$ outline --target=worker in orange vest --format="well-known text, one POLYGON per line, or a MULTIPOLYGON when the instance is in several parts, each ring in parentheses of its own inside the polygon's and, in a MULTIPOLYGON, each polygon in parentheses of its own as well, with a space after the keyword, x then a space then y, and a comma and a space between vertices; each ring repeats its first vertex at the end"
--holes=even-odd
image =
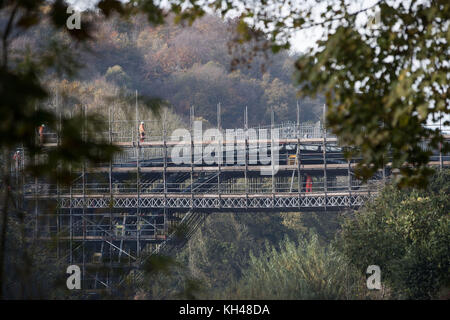
POLYGON ((306 180, 306 190, 307 194, 308 192, 312 192, 312 179, 310 175, 307 175, 306 180))
POLYGON ((15 163, 15 167, 17 173, 18 172, 20 168, 20 151, 16 151, 13 156, 13 159, 15 163))
POLYGON ((39 128, 38 130, 39 134, 39 139, 41 146, 44 142, 44 134, 45 126, 43 123, 39 128))
POLYGON ((139 130, 140 142, 144 142, 145 137, 145 133, 144 122, 141 122, 139 126, 139 130))

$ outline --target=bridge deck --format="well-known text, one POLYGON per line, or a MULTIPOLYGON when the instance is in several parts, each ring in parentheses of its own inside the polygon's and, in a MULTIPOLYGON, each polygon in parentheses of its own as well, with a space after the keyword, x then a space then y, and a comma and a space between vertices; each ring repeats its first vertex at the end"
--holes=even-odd
MULTIPOLYGON (((217 165, 213 166, 196 166, 192 167, 187 165, 188 166, 169 166, 165 168, 163 166, 139 167, 139 171, 142 173, 164 172, 164 170, 169 173, 176 172, 215 172, 220 170, 222 172, 243 172, 247 169, 245 165, 223 165, 219 168, 217 165)), ((137 172, 137 166, 129 167, 120 167, 112 166, 111 171, 119 173, 128 173, 137 172)), ((300 170, 324 170, 324 164, 300 164, 300 170)), ((248 165, 247 171, 270 171, 272 167, 271 165, 248 165)), ((335 164, 327 163, 327 170, 346 170, 349 165, 348 163, 335 164)), ((87 173, 106 173, 110 171, 110 167, 93 167, 85 169, 87 173)), ((298 169, 298 165, 277 165, 278 171, 292 171, 298 169)), ((441 162, 437 161, 430 161, 429 166, 439 166, 441 162)), ((443 161, 443 166, 450 166, 450 161, 443 161)), ((357 167, 357 163, 350 163, 351 168, 357 167)), ((390 167, 392 163, 387 163, 385 167, 390 167)))
MULTIPOLYGON (((193 197, 197 199, 210 198, 240 198, 244 197, 253 198, 263 198, 275 196, 276 198, 291 197, 310 197, 325 196, 325 192, 303 192, 299 193, 295 192, 277 192, 274 194, 267 193, 253 194, 247 194, 243 193, 237 194, 219 194, 215 193, 207 194, 195 194, 191 195, 190 193, 166 193, 164 196, 164 193, 142 193, 138 196, 141 198, 170 198, 179 199, 177 198, 189 199, 193 197)), ((111 195, 107 192, 102 194, 71 194, 73 195, 65 194, 60 194, 59 198, 93 198, 110 199, 111 195)), ((376 192, 353 190, 355 191, 329 192, 326 193, 327 196, 341 196, 348 195, 349 193, 353 194, 366 195, 371 194, 376 192)), ((56 199, 55 195, 39 194, 35 196, 31 195, 26 196, 27 199, 56 199)), ((121 193, 123 194, 114 194, 112 198, 130 198, 137 197, 137 193, 131 193, 127 194, 121 193)))
MULTIPOLYGON (((161 140, 157 141, 146 141, 142 142, 136 141, 121 142, 115 141, 111 142, 115 145, 123 147, 134 147, 138 146, 143 147, 164 147, 165 144, 167 147, 178 146, 183 146, 191 145, 191 141, 172 141, 170 140, 165 142, 161 140)), ((325 140, 322 138, 300 138, 300 143, 305 144, 322 144, 325 140)), ((283 138, 275 140, 279 145, 289 144, 296 144, 299 140, 296 138, 283 138)), ((246 143, 250 145, 255 144, 266 144, 271 145, 271 139, 249 139, 246 143)), ((192 142, 195 145, 204 145, 217 144, 219 140, 197 140, 192 142)), ((237 140, 223 140, 222 143, 224 145, 229 144, 244 145, 246 142, 242 138, 237 140)), ((326 140, 327 143, 336 143, 338 140, 334 137, 327 137, 326 140)), ((43 146, 46 147, 56 147, 58 143, 54 142, 44 143, 43 146)))
MULTIPOLYGON (((177 146, 190 145, 192 141, 176 141, 170 140, 166 141, 160 140, 155 140, 153 141, 146 141, 142 142, 136 141, 113 141, 112 144, 123 147, 134 147, 138 146, 143 147, 164 147, 164 145, 169 147, 179 145, 177 146)), ((299 140, 301 144, 324 144, 324 138, 302 138, 281 138, 276 140, 280 145, 289 144, 297 144, 299 140)), ((248 139, 247 142, 249 144, 271 144, 271 139, 248 139)), ((224 139, 222 142, 223 145, 229 144, 245 145, 245 140, 241 138, 236 139, 238 140, 228 140, 224 139)), ((204 145, 217 144, 219 140, 196 140, 192 142, 195 145, 204 145)), ((338 138, 326 136, 326 143, 338 143, 338 138)), ((57 145, 56 141, 54 142, 44 143, 43 146, 46 147, 56 147, 57 145)), ((444 135, 444 140, 450 140, 450 135, 444 135)))

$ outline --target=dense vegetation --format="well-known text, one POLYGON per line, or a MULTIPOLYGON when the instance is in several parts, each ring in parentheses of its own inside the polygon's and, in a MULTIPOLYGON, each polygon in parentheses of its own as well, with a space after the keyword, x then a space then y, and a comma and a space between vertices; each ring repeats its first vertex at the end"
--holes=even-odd
POLYGON ((450 281, 450 203, 449 199, 450 189, 450 171, 446 170, 432 177, 429 188, 421 191, 415 190, 400 191, 388 186, 378 199, 366 206, 357 213, 354 219, 349 220, 344 224, 340 246, 342 251, 358 269, 362 270, 370 264, 380 265, 385 285, 390 288, 392 297, 414 299, 427 299, 439 297, 448 297, 450 281))

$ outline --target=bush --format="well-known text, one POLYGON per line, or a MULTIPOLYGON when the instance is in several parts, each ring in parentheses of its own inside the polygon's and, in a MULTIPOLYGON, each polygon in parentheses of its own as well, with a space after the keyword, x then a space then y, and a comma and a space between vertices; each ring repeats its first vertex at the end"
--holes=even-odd
POLYGON ((321 245, 316 233, 309 236, 299 239, 298 243, 286 239, 281 242, 279 251, 272 245, 266 245, 266 249, 257 257, 251 254, 249 268, 244 271, 241 279, 229 287, 219 298, 248 299, 352 299, 365 297, 365 278, 346 263, 342 255, 338 253, 332 245, 321 245))

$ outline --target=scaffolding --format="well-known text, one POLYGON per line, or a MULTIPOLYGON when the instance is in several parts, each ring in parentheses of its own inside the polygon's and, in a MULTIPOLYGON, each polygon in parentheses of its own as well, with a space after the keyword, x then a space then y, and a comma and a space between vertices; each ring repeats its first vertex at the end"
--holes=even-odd
MULTIPOLYGON (((190 140, 182 142, 168 135, 166 112, 162 116, 162 132, 154 132, 155 120, 141 120, 136 96, 135 119, 126 121, 113 119, 113 109, 109 108, 108 131, 98 133, 112 144, 122 147, 123 152, 109 162, 92 165, 84 164, 75 172, 77 177, 69 186, 47 182, 43 179, 21 177, 21 185, 27 216, 29 235, 44 241, 56 239, 56 258, 80 266, 82 271, 82 287, 86 289, 111 288, 118 275, 137 267, 149 254, 170 252, 186 243, 208 214, 215 212, 282 211, 296 212, 301 211, 344 210, 357 208, 376 194, 385 182, 390 173, 388 164, 370 180, 364 183, 355 177, 354 168, 360 159, 344 159, 344 149, 323 125, 301 125, 298 104, 296 122, 276 125, 272 111, 270 126, 249 127, 247 109, 245 107, 243 130, 234 130, 233 145, 237 151, 232 153, 233 163, 225 162, 223 154, 228 148, 225 139, 213 141, 195 141, 194 108, 190 111, 190 140), (211 143, 219 148, 218 162, 213 164, 195 160, 196 151, 211 143), (180 142, 190 149, 189 163, 180 165, 168 156, 180 142), (252 152, 260 147, 262 141, 266 142, 271 164, 253 161, 252 152), (181 226, 186 229, 181 239, 176 239, 179 234, 172 230, 181 226), (142 122, 148 131, 143 139, 138 128, 142 122), (311 177, 313 189, 308 191, 305 186, 307 176, 311 177), (244 151, 244 163, 238 163, 239 149, 244 151), (275 148, 278 148, 279 162, 275 171, 275 148), (264 169, 271 175, 260 175, 264 169)), ((62 142, 56 133, 46 132, 43 147, 50 149, 62 142)), ((450 158, 439 151, 430 165, 448 166, 450 158)), ((14 168, 17 180, 26 161, 40 161, 27 158, 26 150, 20 150, 22 160, 14 168)), ((217 108, 217 131, 226 133, 221 124, 221 104, 217 108)))

